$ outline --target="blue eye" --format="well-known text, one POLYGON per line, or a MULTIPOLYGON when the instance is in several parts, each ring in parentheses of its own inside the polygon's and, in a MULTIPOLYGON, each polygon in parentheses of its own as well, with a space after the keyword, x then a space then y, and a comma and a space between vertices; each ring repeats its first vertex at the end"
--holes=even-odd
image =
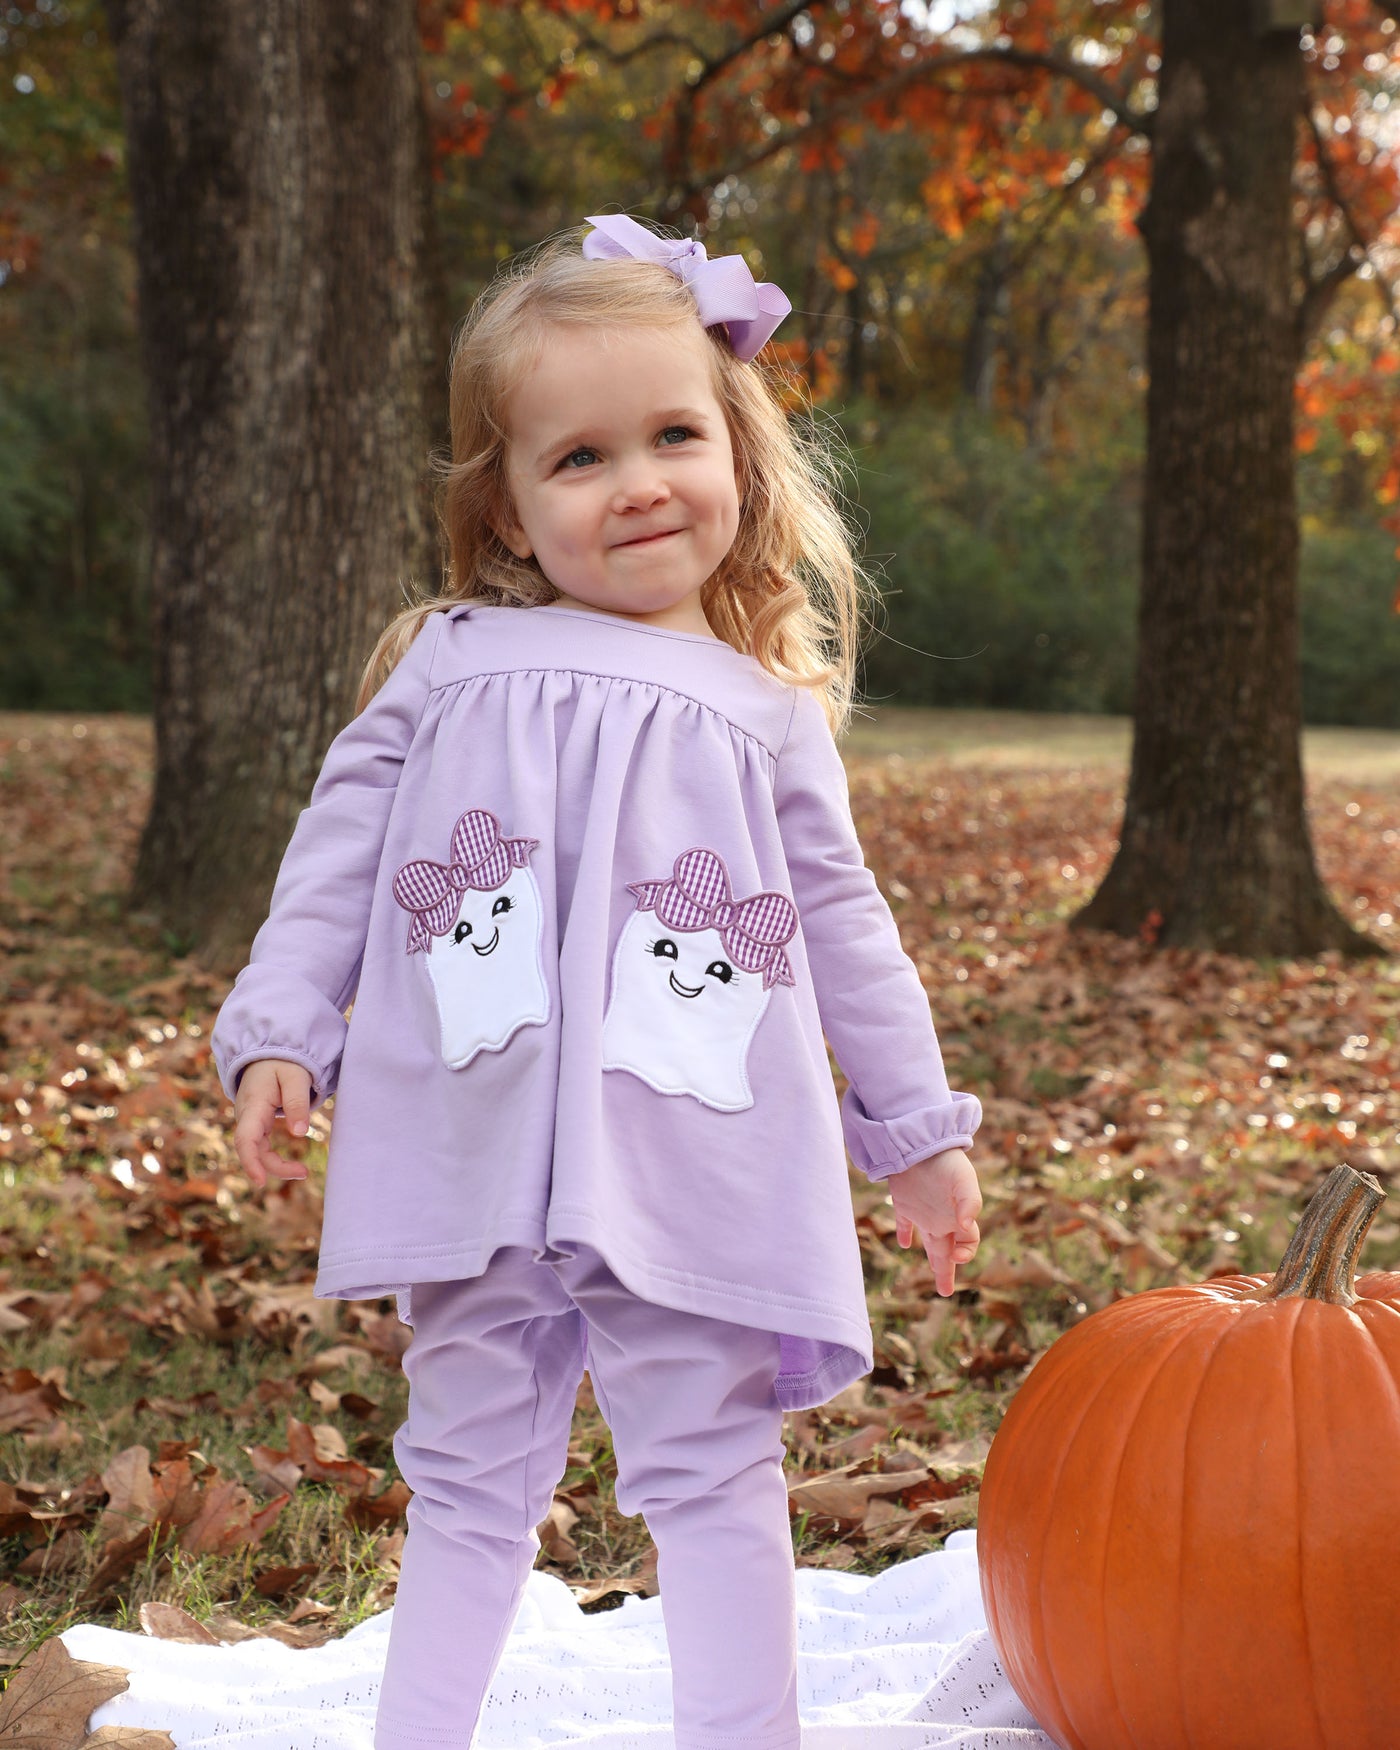
POLYGON ((580 457, 585 459, 579 466, 587 466, 597 459, 597 452, 581 446, 562 459, 561 466, 568 468, 574 467, 580 457))
POLYGON ((664 440, 670 440, 678 437, 681 442, 695 435, 691 429, 683 426, 673 426, 666 429, 662 435, 664 440))

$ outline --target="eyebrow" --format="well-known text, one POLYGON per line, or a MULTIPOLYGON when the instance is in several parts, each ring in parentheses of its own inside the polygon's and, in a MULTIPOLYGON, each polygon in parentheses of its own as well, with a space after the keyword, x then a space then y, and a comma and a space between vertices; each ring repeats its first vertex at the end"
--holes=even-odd
MULTIPOLYGON (((577 447, 592 447, 592 428, 582 428, 576 432, 549 443, 535 458, 536 466, 542 465, 553 457, 569 454, 577 447)), ((699 410, 687 407, 675 407, 662 410, 652 416, 652 422, 662 429, 670 425, 683 423, 708 428, 709 420, 699 410)))

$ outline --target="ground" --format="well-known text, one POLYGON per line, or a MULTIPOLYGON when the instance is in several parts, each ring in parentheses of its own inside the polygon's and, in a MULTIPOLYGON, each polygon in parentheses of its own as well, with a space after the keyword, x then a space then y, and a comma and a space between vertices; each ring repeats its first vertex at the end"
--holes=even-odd
MULTIPOLYGON (((975 1522, 981 1459, 1025 1368, 1066 1327, 1127 1292, 1277 1263, 1306 1198, 1339 1159, 1389 1178, 1400 1147, 1400 734, 1313 730, 1306 745, 1312 827, 1323 875, 1344 910, 1385 947, 1373 961, 1252 962, 1070 932, 1065 925, 1104 873, 1114 846, 1130 733, 1123 720, 883 709, 857 721, 845 749, 861 840, 928 991, 954 1086, 978 1093, 986 1114, 973 1154, 985 1189, 984 1246, 954 1301, 936 1298, 923 1253, 898 1249, 886 1193, 851 1174, 876 1344, 876 1371, 825 1407, 786 1418, 796 1560, 872 1572, 937 1546, 952 1527, 975 1522)), ((206 1040, 235 968, 204 969, 124 895, 151 779, 151 726, 140 717, 0 714, 0 1573, 0 1659, 14 1665, 43 1638, 79 1620, 134 1627, 143 1605, 174 1605, 227 1638, 253 1631, 301 1644, 338 1633, 391 1602, 406 1496, 389 1445, 405 1403, 398 1360, 408 1335, 389 1303, 328 1303, 311 1297, 327 1115, 302 1146, 311 1178, 257 1196, 239 1171, 206 1040)), ((655 1554, 643 1523, 616 1514, 609 1435, 584 1381, 570 1456, 538 1558, 594 1609, 655 1588, 655 1554)), ((1361 1260, 1366 1269, 1400 1266, 1400 1221, 1383 1207, 1361 1260)), ((146 1609, 147 1625, 166 1633, 184 1618, 146 1609)))

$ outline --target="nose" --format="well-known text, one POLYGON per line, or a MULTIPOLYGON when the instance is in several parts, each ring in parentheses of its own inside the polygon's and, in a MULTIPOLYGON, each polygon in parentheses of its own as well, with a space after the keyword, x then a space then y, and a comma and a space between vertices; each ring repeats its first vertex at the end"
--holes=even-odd
POLYGON ((612 503, 613 512, 621 514, 634 510, 649 510, 670 499, 670 489, 653 455, 647 453, 623 460, 617 468, 612 503))

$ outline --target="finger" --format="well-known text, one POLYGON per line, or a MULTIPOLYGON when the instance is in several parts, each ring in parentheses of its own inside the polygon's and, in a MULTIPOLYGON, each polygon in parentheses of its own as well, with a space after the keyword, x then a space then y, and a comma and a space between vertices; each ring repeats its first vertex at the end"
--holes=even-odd
POLYGON ((980 1215, 983 1205, 983 1198, 980 1186, 974 1179, 970 1186, 955 1197, 954 1204, 959 1225, 975 1224, 975 1219, 980 1215))
POLYGON ((259 1139, 255 1131, 249 1128, 244 1120, 240 1120, 234 1134, 235 1150, 245 1174, 256 1188, 261 1189, 265 1181, 265 1173, 261 1163, 259 1151, 259 1139))
POLYGON ((912 1224, 900 1214, 897 1218, 896 1238, 900 1247, 908 1247, 912 1236, 912 1224))
POLYGON ((292 1134, 299 1136, 306 1134, 310 1115, 310 1092, 309 1081, 304 1071, 283 1070, 279 1072, 279 1085, 285 1121, 292 1134))
POLYGON ((283 1157, 272 1147, 271 1128, 270 1124, 257 1139, 258 1158, 265 1178, 288 1179, 306 1177, 306 1170, 303 1164, 283 1157))
POLYGON ((933 1270, 936 1291, 942 1296, 950 1296, 954 1293, 956 1276, 951 1235, 943 1234, 926 1239, 926 1254, 933 1270))
POLYGON ((271 1149, 270 1138, 274 1107, 269 1099, 251 1099, 238 1121, 235 1131, 235 1148, 246 1175, 256 1189, 264 1189, 269 1175, 281 1178, 305 1176, 305 1170, 296 1164, 284 1161, 271 1149))
POLYGON ((303 1163, 286 1159, 273 1153, 269 1150, 263 1155, 269 1171, 273 1176, 283 1180, 303 1179, 307 1177, 307 1168, 303 1163))

